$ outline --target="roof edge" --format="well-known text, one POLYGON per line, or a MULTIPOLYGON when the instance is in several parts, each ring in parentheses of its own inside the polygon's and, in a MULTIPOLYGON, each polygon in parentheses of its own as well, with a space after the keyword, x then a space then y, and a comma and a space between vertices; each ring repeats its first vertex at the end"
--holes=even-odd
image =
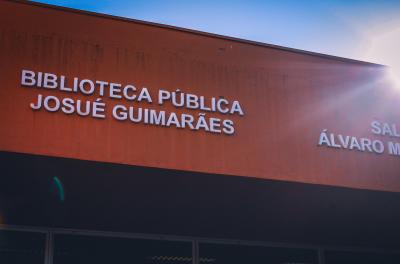
POLYGON ((54 9, 60 11, 75 13, 122 21, 134 23, 179 31, 203 36, 233 41, 247 44, 251 45, 258 46, 280 50, 293 53, 308 55, 328 59, 344 62, 352 63, 371 66, 380 67, 387 67, 386 65, 370 62, 353 59, 332 55, 292 48, 256 41, 244 39, 213 33, 206 32, 198 30, 184 28, 170 25, 147 21, 124 17, 113 15, 78 9, 37 2, 30 0, 5 0, 11 2, 36 6, 44 8, 54 9))

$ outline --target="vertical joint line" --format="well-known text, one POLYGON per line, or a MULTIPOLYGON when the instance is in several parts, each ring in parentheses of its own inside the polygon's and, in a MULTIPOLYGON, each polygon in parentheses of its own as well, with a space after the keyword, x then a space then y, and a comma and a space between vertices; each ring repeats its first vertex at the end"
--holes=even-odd
POLYGON ((198 242, 197 240, 193 240, 192 245, 192 264, 199 264, 199 249, 198 242))
POLYGON ((325 259, 324 250, 321 248, 319 248, 318 251, 318 263, 321 264, 325 264, 325 259))
POLYGON ((53 232, 52 231, 48 231, 50 232, 47 232, 46 239, 45 257, 45 264, 53 264, 54 240, 53 232))

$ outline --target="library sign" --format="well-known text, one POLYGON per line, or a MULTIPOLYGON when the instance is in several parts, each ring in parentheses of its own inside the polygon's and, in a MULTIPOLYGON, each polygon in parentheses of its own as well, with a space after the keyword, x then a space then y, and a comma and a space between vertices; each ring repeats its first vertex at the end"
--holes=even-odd
POLYGON ((216 97, 206 98, 205 96, 182 92, 179 88, 172 92, 160 88, 154 93, 145 87, 137 88, 131 84, 124 84, 98 80, 82 79, 75 77, 70 79, 63 75, 59 76, 53 73, 39 72, 24 69, 21 73, 21 86, 28 87, 46 89, 62 92, 79 94, 89 97, 85 100, 55 95, 46 95, 38 94, 36 99, 30 104, 30 108, 35 111, 59 112, 67 115, 88 116, 98 119, 107 119, 107 104, 103 101, 103 97, 123 101, 111 107, 111 118, 120 121, 126 121, 133 124, 140 123, 149 125, 187 129, 194 131, 202 130, 206 132, 232 136, 235 132, 235 122, 228 117, 235 115, 244 116, 244 111, 239 101, 235 100, 231 101, 223 97, 216 97), (179 113, 139 106, 144 103, 151 104, 154 102, 161 107, 168 103, 177 109, 181 108, 184 112, 179 113), (201 110, 197 115, 186 111, 189 110, 201 110), (215 117, 214 114, 222 114, 224 118, 215 117))

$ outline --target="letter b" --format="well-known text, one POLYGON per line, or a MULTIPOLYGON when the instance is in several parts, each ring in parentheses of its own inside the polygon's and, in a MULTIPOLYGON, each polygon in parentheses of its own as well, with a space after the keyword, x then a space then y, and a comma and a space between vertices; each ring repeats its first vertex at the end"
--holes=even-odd
POLYGON ((21 81, 21 85, 26 86, 35 86, 36 84, 35 76, 35 72, 27 70, 22 70, 21 81))

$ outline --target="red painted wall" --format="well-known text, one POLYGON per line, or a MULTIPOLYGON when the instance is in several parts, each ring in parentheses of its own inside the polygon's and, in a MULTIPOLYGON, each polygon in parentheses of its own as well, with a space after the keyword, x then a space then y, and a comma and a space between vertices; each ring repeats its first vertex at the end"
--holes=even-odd
MULTIPOLYGON (((397 139, 372 134, 370 122, 376 120, 400 125, 400 93, 383 80, 384 67, 275 48, 148 24, 12 1, 0 1, 0 150, 136 165, 212 173, 391 191, 400 191, 400 156, 381 154, 317 146, 322 129, 339 134, 388 141, 397 139), (184 92, 210 97, 215 96, 239 101, 244 111, 244 116, 207 113, 206 117, 229 118, 235 122, 235 135, 225 135, 172 127, 160 127, 114 120, 111 116, 112 107, 117 104, 129 106, 131 102, 103 97, 108 118, 102 119, 31 110, 29 106, 39 94, 95 101, 97 97, 46 89, 21 86, 21 69, 53 73, 61 75, 135 85, 137 87, 147 87, 156 101, 158 88, 173 91, 179 88, 184 92)), ((161 110, 189 113, 196 116, 203 111, 189 109, 177 109, 169 103, 162 106, 140 102, 132 105, 161 110)))

